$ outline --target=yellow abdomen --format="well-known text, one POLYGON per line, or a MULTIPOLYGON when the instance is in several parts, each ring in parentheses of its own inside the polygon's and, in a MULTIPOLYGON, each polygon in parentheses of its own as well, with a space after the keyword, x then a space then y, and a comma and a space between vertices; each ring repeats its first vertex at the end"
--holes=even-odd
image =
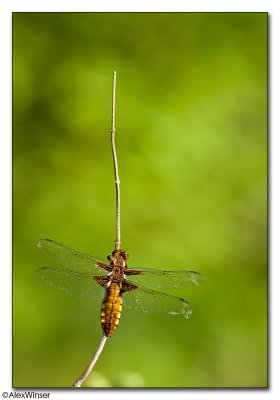
POLYGON ((111 283, 106 290, 106 294, 103 301, 101 309, 101 321, 102 327, 104 334, 108 337, 112 336, 118 326, 122 308, 122 298, 120 294, 120 288, 119 284, 115 283, 111 283))

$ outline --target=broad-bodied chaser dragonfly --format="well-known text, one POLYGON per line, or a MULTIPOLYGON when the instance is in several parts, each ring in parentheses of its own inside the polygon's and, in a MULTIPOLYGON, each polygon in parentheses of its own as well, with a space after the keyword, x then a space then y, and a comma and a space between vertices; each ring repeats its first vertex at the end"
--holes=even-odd
POLYGON ((103 300, 101 308, 101 322, 104 335, 108 337, 112 336, 118 326, 123 306, 146 313, 156 313, 180 315, 188 319, 192 312, 190 304, 181 298, 159 292, 152 289, 165 289, 186 288, 200 284, 204 279, 203 275, 194 271, 166 271, 153 269, 131 268, 127 266, 128 254, 125 250, 114 250, 106 262, 95 257, 77 252, 55 241, 48 239, 43 239, 38 242, 38 246, 44 250, 53 258, 71 270, 65 270, 46 267, 36 271, 36 275, 48 284, 69 294, 90 300, 95 301, 99 298, 103 300))

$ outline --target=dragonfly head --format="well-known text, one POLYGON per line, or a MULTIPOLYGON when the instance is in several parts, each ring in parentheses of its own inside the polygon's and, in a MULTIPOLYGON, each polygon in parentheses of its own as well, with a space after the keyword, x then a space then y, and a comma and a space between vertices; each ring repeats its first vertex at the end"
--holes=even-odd
POLYGON ((126 266, 126 261, 127 261, 129 257, 128 252, 122 249, 117 249, 112 252, 112 255, 110 255, 107 257, 110 262, 113 263, 118 260, 121 261, 123 260, 125 263, 124 265, 126 266))

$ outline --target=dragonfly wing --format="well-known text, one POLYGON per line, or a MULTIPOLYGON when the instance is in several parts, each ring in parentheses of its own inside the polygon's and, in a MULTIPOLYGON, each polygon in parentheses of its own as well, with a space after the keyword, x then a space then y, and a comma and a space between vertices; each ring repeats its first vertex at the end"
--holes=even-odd
POLYGON ((50 257, 59 262, 63 265, 71 268, 80 272, 103 273, 106 271, 102 265, 107 266, 107 263, 92 256, 77 252, 57 242, 50 239, 42 239, 38 241, 38 247, 43 249, 50 257))
POLYGON ((191 307, 189 303, 183 299, 174 296, 151 290, 142 286, 136 287, 138 288, 127 291, 123 293, 123 306, 134 310, 141 311, 145 313, 162 314, 180 315, 186 318, 190 317, 192 312, 191 307))
POLYGON ((128 273, 125 274, 129 276, 130 281, 136 284, 142 284, 147 287, 151 287, 157 289, 163 289, 186 288, 194 286, 199 284, 205 280, 204 276, 198 272, 192 271, 167 271, 152 269, 128 269, 128 273), (136 275, 130 275, 129 271, 136 272, 136 275))
POLYGON ((94 301, 100 299, 104 296, 104 288, 98 284, 93 275, 89 274, 81 273, 65 270, 46 267, 38 270, 35 273, 36 276, 48 284, 68 294, 76 296, 90 301, 94 301))

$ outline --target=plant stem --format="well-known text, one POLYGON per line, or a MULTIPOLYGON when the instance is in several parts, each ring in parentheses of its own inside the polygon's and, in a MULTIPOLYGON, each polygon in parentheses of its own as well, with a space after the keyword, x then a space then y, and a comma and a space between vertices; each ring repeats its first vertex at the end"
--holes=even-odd
MULTIPOLYGON (((120 248, 120 182, 118 172, 118 167, 116 150, 115 145, 115 105, 116 83, 116 71, 114 71, 113 76, 112 104, 112 115, 111 138, 111 142, 113 157, 114 166, 114 170, 116 189, 116 233, 115 248, 116 250, 120 248)), ((95 354, 94 355, 87 367, 78 379, 74 382, 73 387, 81 387, 81 385, 90 373, 95 365, 102 351, 108 337, 103 334, 100 342, 95 354)))
POLYGON ((108 337, 104 335, 102 337, 99 345, 96 352, 87 367, 78 379, 76 380, 72 386, 73 387, 81 387, 81 385, 90 373, 97 361, 102 351, 108 337))
POLYGON ((118 172, 118 166, 116 150, 115 145, 115 106, 116 84, 116 71, 114 71, 113 75, 113 79, 112 102, 112 115, 111 138, 111 142, 113 158, 114 166, 114 170, 116 190, 116 233, 115 248, 116 250, 120 248, 121 241, 120 240, 120 182, 118 172))

